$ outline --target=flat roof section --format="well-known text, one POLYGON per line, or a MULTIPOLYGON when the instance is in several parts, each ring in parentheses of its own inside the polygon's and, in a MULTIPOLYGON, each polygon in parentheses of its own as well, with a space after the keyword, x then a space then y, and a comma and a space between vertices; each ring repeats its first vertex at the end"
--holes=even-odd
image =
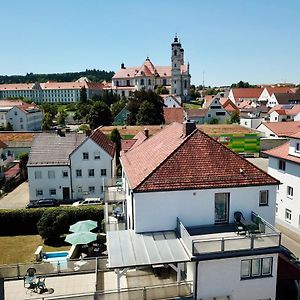
POLYGON ((108 268, 122 268, 142 266, 163 264, 183 262, 190 261, 190 258, 176 234, 175 231, 155 232, 144 233, 140 234, 136 233, 132 230, 123 230, 119 231, 113 231, 107 232, 108 263, 108 268))

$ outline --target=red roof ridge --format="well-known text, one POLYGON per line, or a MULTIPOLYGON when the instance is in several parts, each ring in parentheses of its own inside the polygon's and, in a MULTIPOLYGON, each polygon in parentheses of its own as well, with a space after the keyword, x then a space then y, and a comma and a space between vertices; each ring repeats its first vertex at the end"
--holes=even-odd
POLYGON ((114 157, 115 153, 116 147, 115 143, 110 140, 101 130, 101 126, 97 128, 96 128, 89 137, 105 151, 112 157, 114 157))

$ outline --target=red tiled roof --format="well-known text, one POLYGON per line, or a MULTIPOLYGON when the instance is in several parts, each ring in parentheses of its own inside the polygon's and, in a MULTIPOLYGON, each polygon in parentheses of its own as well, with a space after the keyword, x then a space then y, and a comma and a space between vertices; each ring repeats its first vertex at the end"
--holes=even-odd
POLYGON ((124 169, 128 177, 131 188, 138 192, 170 190, 199 189, 231 187, 261 185, 278 185, 279 181, 257 168, 246 160, 211 138, 200 130, 196 130, 187 137, 183 136, 183 125, 176 123, 169 126, 144 142, 138 147, 129 151, 121 157, 124 169), (221 162, 226 162, 221 168, 221 162))
POLYGON ((266 89, 268 92, 270 96, 274 93, 287 93, 292 92, 291 87, 266 87, 266 89))
MULTIPOLYGON (((113 77, 113 79, 126 78, 131 78, 141 76, 152 76, 157 75, 162 78, 167 77, 171 77, 171 66, 154 66, 150 59, 148 57, 143 64, 143 65, 135 67, 127 67, 123 69, 122 68, 116 72, 116 73, 113 77), (143 74, 140 72, 143 71, 143 74)), ((181 68, 181 72, 182 74, 186 72, 187 72, 187 66, 182 64, 181 68)))
POLYGON ((201 108, 203 109, 187 109, 186 112, 188 117, 205 117, 205 116, 208 111, 208 109, 201 108))
POLYGON ((4 173, 6 179, 12 178, 13 177, 17 175, 20 171, 20 169, 19 164, 17 164, 11 168, 4 173))
POLYGON ((133 148, 137 147, 138 146, 142 143, 147 139, 146 135, 141 131, 139 132, 132 138, 136 140, 136 141, 132 147, 133 148))
POLYGON ((272 108, 268 113, 269 114, 274 111, 280 110, 284 110, 286 115, 293 116, 298 115, 296 114, 300 113, 300 105, 295 104, 291 104, 288 106, 292 107, 289 109, 283 108, 287 106, 287 105, 277 105, 272 108))
POLYGON ((249 108, 253 107, 251 105, 251 101, 249 100, 245 100, 247 101, 236 101, 236 104, 239 109, 249 108))
POLYGON ((238 99, 242 98, 243 99, 248 98, 253 99, 251 98, 256 98, 258 99, 263 91, 263 88, 234 88, 232 89, 235 100, 238 101, 238 99))
POLYGON ((33 89, 34 83, 19 83, 15 84, 0 84, 0 90, 4 91, 7 90, 29 90, 33 89))
POLYGON ((21 110, 26 113, 28 113, 30 109, 40 109, 34 104, 36 103, 29 103, 31 104, 21 101, 23 100, 7 100, 3 99, 5 100, 0 100, 0 108, 10 108, 17 107, 21 110))
POLYGON ((101 130, 100 128, 96 128, 90 136, 91 139, 95 142, 112 157, 114 157, 115 153, 115 143, 110 140, 101 130))
POLYGON ((289 142, 287 142, 275 148, 265 151, 263 151, 263 153, 268 155, 271 156, 287 160, 292 162, 299 163, 300 163, 300 157, 289 155, 289 142))
POLYGON ((7 144, 6 144, 2 141, 0 139, 0 148, 2 149, 7 148, 7 144))
POLYGON ((132 148, 132 147, 136 142, 138 140, 134 139, 128 139, 126 140, 122 139, 121 142, 121 151, 125 151, 125 152, 132 148))
POLYGON ((182 107, 178 107, 180 108, 163 108, 164 112, 164 116, 165 122, 166 124, 170 124, 174 122, 182 123, 184 119, 184 111, 182 107))
POLYGON ((47 81, 49 82, 42 83, 40 84, 42 89, 46 90, 57 89, 80 89, 84 87, 88 88, 87 84, 88 83, 84 81, 82 82, 57 82, 47 81))
POLYGON ((277 112, 278 115, 286 115, 286 113, 284 109, 276 109, 275 112, 277 112))
POLYGON ((298 132, 300 132, 300 121, 295 121, 291 122, 263 122, 262 124, 266 126, 266 127, 278 136, 284 137, 285 136, 289 136, 298 132))
POLYGON ((226 98, 221 98, 220 101, 220 103, 226 111, 230 113, 235 112, 239 112, 239 109, 238 108, 230 99, 226 98))

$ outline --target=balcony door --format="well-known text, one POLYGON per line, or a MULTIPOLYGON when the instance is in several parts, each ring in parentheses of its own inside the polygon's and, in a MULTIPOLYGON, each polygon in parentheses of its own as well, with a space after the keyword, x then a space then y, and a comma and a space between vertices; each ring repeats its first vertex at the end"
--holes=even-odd
POLYGON ((215 196, 215 224, 217 224, 228 223, 229 219, 229 202, 230 194, 228 193, 216 193, 215 196))

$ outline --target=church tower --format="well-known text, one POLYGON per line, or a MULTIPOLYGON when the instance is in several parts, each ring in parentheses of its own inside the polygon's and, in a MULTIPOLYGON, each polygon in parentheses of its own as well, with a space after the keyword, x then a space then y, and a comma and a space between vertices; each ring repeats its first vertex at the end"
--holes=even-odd
POLYGON ((171 61, 172 65, 171 70, 172 79, 171 90, 171 94, 173 94, 177 96, 181 96, 182 94, 181 66, 184 62, 184 57, 183 59, 184 52, 178 39, 177 35, 176 34, 174 40, 171 46, 172 50, 171 61))

